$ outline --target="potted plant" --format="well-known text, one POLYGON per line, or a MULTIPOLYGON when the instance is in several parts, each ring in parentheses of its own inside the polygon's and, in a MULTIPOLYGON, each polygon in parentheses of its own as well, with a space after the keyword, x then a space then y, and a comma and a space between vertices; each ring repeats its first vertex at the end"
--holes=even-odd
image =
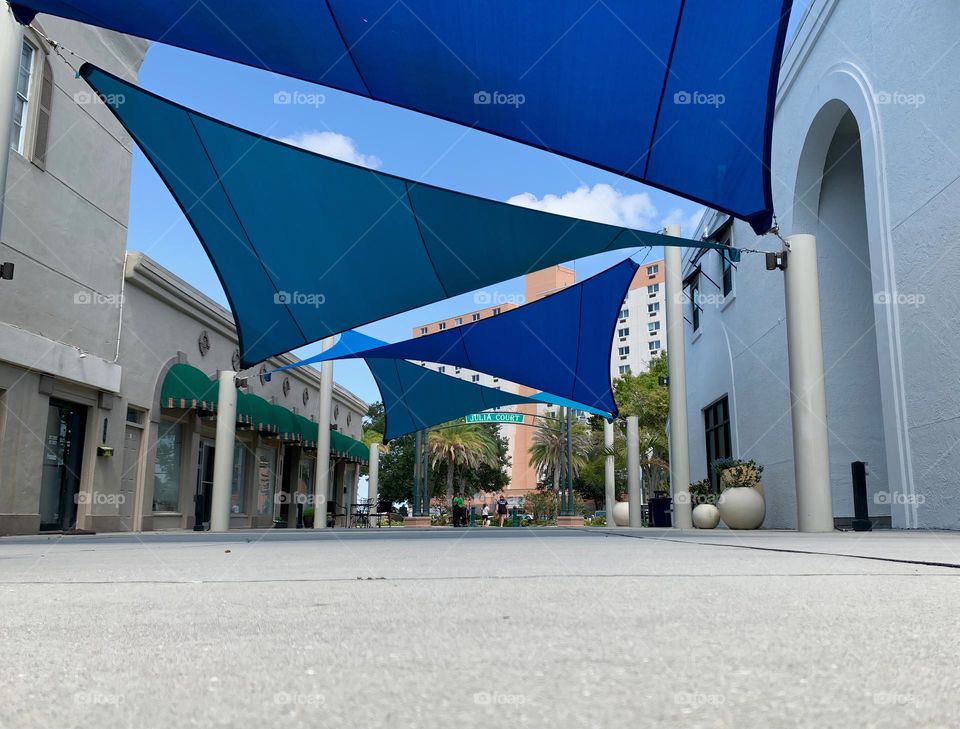
POLYGON ((694 527, 700 529, 714 529, 720 521, 720 513, 716 505, 712 485, 709 479, 703 479, 689 485, 690 500, 693 505, 692 518, 694 527))
POLYGON ((714 463, 715 473, 719 476, 721 492, 717 505, 723 522, 731 529, 756 529, 762 525, 765 515, 765 503, 761 479, 763 467, 752 460, 726 459, 714 463))
POLYGON ((313 528, 314 524, 315 514, 315 507, 309 506, 304 508, 303 513, 303 520, 304 528, 313 528))

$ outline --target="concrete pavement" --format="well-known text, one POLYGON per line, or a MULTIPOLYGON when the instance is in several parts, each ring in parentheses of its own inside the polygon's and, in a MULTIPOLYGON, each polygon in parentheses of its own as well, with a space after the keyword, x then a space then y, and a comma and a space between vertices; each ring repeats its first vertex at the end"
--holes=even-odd
POLYGON ((960 676, 956 614, 960 596, 960 534, 896 532, 814 535, 779 532, 511 529, 462 530, 342 530, 321 533, 288 531, 12 538, 0 539, 0 728, 43 727, 437 727, 460 726, 603 727, 955 727, 960 719, 960 676))

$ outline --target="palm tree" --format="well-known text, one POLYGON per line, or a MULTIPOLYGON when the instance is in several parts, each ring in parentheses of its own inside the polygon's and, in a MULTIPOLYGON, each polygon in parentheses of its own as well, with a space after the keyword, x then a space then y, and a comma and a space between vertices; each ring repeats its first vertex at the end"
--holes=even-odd
POLYGON ((436 468, 441 463, 446 466, 446 499, 448 506, 452 504, 454 493, 454 474, 456 469, 473 469, 485 464, 492 467, 499 466, 497 446, 487 430, 475 424, 456 423, 429 432, 427 448, 432 467, 436 468))
MULTIPOLYGON (((552 479, 554 490, 559 490, 559 481, 562 469, 567 457, 566 424, 551 413, 546 422, 541 422, 533 436, 529 450, 530 456, 529 465, 537 469, 541 481, 545 482, 552 479)), ((581 423, 577 422, 573 425, 572 441, 573 451, 573 476, 577 475, 587 462, 587 454, 590 448, 590 440, 581 423)))

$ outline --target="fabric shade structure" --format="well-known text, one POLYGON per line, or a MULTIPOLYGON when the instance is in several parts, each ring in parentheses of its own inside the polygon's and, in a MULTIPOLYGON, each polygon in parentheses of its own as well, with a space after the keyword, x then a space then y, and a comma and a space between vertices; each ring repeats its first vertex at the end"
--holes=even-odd
POLYGON ((370 170, 261 137, 164 100, 86 63, 80 71, 129 131, 177 200, 201 241, 223 285, 238 326, 243 367, 369 322, 556 264, 605 251, 650 246, 687 246, 732 250, 727 247, 566 217, 429 186, 370 170), (356 281, 361 275, 365 283, 363 296, 356 296, 356 281))
POLYGON ((202 413, 215 413, 217 409, 218 393, 218 382, 212 380, 199 369, 187 364, 178 363, 171 366, 164 378, 161 388, 161 407, 172 409, 195 409, 202 413))
POLYGON ((297 414, 295 416, 300 426, 301 438, 301 447, 314 449, 318 446, 319 430, 319 424, 301 415, 297 414))
POLYGON ((335 430, 331 430, 330 435, 330 448, 331 454, 337 457, 351 462, 364 463, 369 463, 369 447, 365 444, 341 433, 335 430))
POLYGON ((453 365, 495 376, 608 412, 616 410, 611 383, 610 354, 618 316, 639 265, 628 259, 601 273, 534 302, 495 316, 397 343, 363 348, 358 351, 331 349, 283 369, 331 359, 400 359, 453 365))
MULTIPOLYGON (((611 419, 617 411, 609 412, 545 393, 537 393, 527 396, 520 395, 451 377, 401 359, 364 358, 377 384, 385 410, 386 429, 383 439, 384 443, 409 433, 451 421, 466 415, 496 408, 518 405, 560 405, 611 419)), ((387 344, 382 341, 355 331, 343 332, 337 343, 327 351, 336 359, 341 355, 355 353, 387 344)))
POLYGON ((271 405, 272 415, 273 422, 277 425, 277 431, 280 438, 285 442, 295 443, 302 441, 302 427, 294 413, 286 408, 278 405, 271 405))
POLYGON ((276 421, 272 405, 264 399, 256 395, 239 391, 238 396, 237 407, 238 421, 241 425, 265 434, 275 434, 279 432, 279 427, 276 421), (241 422, 241 413, 244 417, 241 422))
POLYGON ((749 221, 759 234, 771 228, 772 207, 769 173, 773 107, 792 0, 753 0, 733 3, 714 0, 495 0, 460 2, 434 0, 272 0, 123 0, 18 0, 11 4, 21 22, 29 22, 36 12, 49 13, 292 76, 459 123, 587 163, 692 199, 749 221))

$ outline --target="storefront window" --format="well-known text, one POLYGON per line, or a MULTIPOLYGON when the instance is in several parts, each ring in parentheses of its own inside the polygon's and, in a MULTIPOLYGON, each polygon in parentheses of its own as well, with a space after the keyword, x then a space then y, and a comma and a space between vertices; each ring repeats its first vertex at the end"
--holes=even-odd
POLYGON ((299 464, 298 492, 312 498, 314 485, 314 474, 316 461, 314 459, 301 456, 299 464))
POLYGON ((261 516, 269 516, 273 515, 276 478, 277 450, 273 448, 257 448, 257 478, 256 513, 261 516))
POLYGON ((244 513, 245 507, 245 474, 246 450, 247 446, 238 439, 235 444, 232 481, 231 508, 232 512, 236 514, 244 513))
POLYGON ((182 434, 182 426, 177 423, 160 422, 156 450, 154 481, 153 512, 175 512, 179 510, 182 434))

